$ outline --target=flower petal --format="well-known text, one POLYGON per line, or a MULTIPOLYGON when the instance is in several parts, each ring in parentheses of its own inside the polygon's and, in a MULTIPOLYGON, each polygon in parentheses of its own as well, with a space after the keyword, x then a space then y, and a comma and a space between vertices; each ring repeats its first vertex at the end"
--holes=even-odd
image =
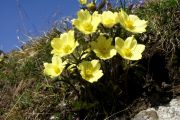
POLYGON ((82 21, 86 20, 86 22, 90 22, 91 21, 91 17, 90 13, 86 10, 80 10, 77 14, 79 20, 81 21, 82 19, 82 21))
POLYGON ((133 53, 132 58, 131 56, 130 60, 138 60, 142 58, 142 52, 144 51, 145 47, 145 45, 139 44, 138 44, 134 50, 133 53))
POLYGON ((97 70, 100 69, 100 65, 99 60, 92 60, 91 63, 94 69, 95 72, 97 70))
POLYGON ((132 36, 127 38, 124 43, 124 45, 126 48, 133 49, 137 44, 137 42, 133 35, 132 36))
POLYGON ((124 40, 119 37, 116 37, 115 40, 115 47, 118 51, 119 50, 124 46, 124 40))

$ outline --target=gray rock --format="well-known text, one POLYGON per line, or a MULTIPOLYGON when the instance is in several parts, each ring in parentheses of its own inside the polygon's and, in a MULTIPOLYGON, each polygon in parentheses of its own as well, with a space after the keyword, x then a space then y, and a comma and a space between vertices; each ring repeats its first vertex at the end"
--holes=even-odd
POLYGON ((130 120, 180 120, 180 97, 175 98, 177 99, 172 99, 168 105, 164 106, 159 106, 157 110, 156 110, 153 108, 149 108, 146 110, 144 110, 140 112, 133 118, 130 120))
POLYGON ((156 110, 154 108, 150 108, 146 110, 144 110, 142 111, 137 114, 132 120, 158 120, 158 116, 156 110))

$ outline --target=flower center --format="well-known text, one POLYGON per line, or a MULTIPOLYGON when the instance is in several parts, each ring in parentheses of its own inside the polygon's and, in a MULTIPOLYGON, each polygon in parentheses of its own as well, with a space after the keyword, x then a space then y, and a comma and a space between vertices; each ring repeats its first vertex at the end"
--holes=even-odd
POLYGON ((88 69, 86 69, 85 72, 86 77, 90 78, 91 76, 92 78, 92 71, 88 69))
POLYGON ((134 28, 133 23, 131 20, 127 20, 126 22, 125 20, 125 26, 126 24, 127 28, 132 29, 134 28))
POLYGON ((69 53, 71 50, 72 49, 70 45, 66 45, 64 48, 64 52, 67 53, 69 53))
POLYGON ((58 74, 60 73, 60 69, 56 66, 54 66, 54 71, 57 75, 58 74))
POLYGON ((132 53, 130 49, 129 48, 125 48, 123 51, 124 55, 128 57, 131 57, 132 55, 132 53))
POLYGON ((93 28, 92 24, 88 23, 84 23, 83 26, 84 30, 90 32, 94 29, 93 28))
POLYGON ((107 54, 107 48, 106 48, 103 47, 99 49, 99 51, 103 54, 107 54))

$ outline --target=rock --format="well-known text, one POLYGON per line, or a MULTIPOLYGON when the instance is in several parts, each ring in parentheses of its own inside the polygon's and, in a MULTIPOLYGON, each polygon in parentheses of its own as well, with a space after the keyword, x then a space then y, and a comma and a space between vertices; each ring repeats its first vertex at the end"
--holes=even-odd
POLYGON ((140 112, 133 118, 130 120, 180 120, 180 97, 175 98, 177 99, 172 99, 168 105, 164 106, 159 106, 157 110, 156 110, 153 108, 149 108, 146 110, 144 110, 140 112))
POLYGON ((158 116, 156 110, 154 108, 150 108, 146 110, 144 110, 142 111, 137 114, 132 120, 158 120, 158 116))

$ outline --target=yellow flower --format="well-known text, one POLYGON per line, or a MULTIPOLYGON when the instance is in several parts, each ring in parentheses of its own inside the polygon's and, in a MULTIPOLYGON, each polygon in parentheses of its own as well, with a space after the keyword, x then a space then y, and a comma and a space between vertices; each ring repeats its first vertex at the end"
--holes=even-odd
POLYGON ((112 41, 112 38, 106 39, 106 37, 102 35, 101 35, 97 38, 97 42, 93 41, 91 43, 91 47, 94 52, 95 52, 96 56, 100 58, 100 59, 104 59, 105 60, 111 58, 115 55, 116 55, 116 49, 115 51, 114 46, 111 45, 112 41))
POLYGON ((51 41, 51 45, 53 49, 51 53, 55 55, 57 55, 61 57, 65 56, 72 53, 77 46, 79 45, 77 41, 75 41, 74 35, 74 31, 70 30, 69 32, 61 34, 60 38, 55 38, 51 41))
POLYGON ((82 4, 82 5, 87 3, 87 0, 79 0, 79 3, 82 4))
POLYGON ((117 51, 124 59, 133 60, 138 60, 142 58, 142 53, 144 50, 145 49, 145 45, 141 44, 137 44, 137 42, 135 38, 133 37, 135 36, 130 36, 132 37, 128 37, 125 41, 118 37, 115 38, 115 47, 117 51))
POLYGON ((101 21, 104 26, 108 28, 110 28, 114 26, 117 22, 118 13, 114 12, 116 13, 114 13, 110 11, 104 11, 102 14, 102 21, 101 21))
POLYGON ((142 33, 146 31, 146 29, 145 29, 147 26, 147 21, 139 19, 138 16, 134 15, 127 15, 126 12, 121 9, 120 13, 119 11, 117 22, 118 20, 122 26, 127 30, 134 33, 142 33))
POLYGON ((48 75, 52 78, 59 76, 62 72, 66 64, 66 62, 62 62, 61 58, 58 56, 53 56, 52 59, 52 63, 44 63, 44 74, 48 75))
POLYGON ((98 26, 101 21, 101 16, 96 10, 92 15, 86 10, 81 10, 78 12, 78 16, 77 14, 78 18, 73 20, 72 19, 72 23, 77 29, 85 34, 90 34, 96 31, 98 26))
POLYGON ((100 65, 99 60, 93 60, 91 61, 85 61, 81 62, 78 66, 79 71, 80 69, 80 73, 82 77, 82 78, 91 83, 98 81, 98 79, 100 79, 103 75, 102 69, 101 71, 100 69, 100 65))

